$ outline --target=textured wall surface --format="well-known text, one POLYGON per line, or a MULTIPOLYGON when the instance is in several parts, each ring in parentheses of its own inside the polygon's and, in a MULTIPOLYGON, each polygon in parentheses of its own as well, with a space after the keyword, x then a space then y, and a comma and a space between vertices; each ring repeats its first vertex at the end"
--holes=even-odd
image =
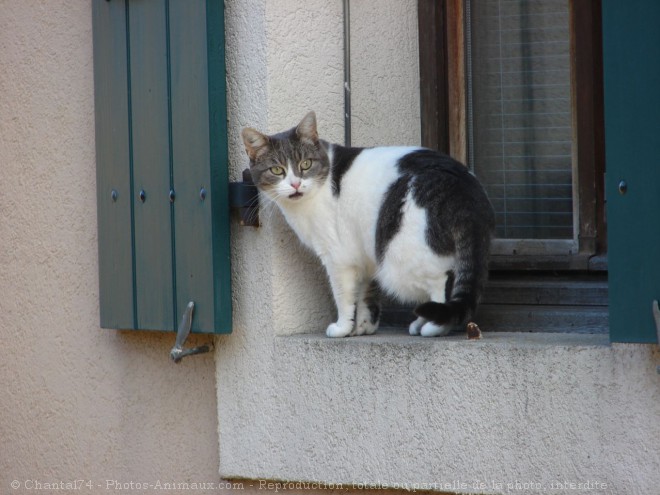
POLYGON ((420 120, 417 0, 358 0, 350 3, 351 37, 352 141, 355 146, 401 145, 419 145, 421 139, 420 120))
POLYGON ((0 325, 4 350, 0 365, 3 386, 0 396, 0 493, 8 493, 11 480, 52 482, 82 479, 105 486, 105 481, 218 481, 217 418, 213 355, 197 356, 174 366, 167 355, 174 342, 174 334, 116 332, 99 328, 92 43, 91 2, 71 1, 56 3, 32 0, 0 3, 0 325))
POLYGON ((231 456, 221 456, 222 475, 319 481, 352 487, 354 483, 480 493, 553 493, 655 494, 659 483, 660 389, 655 368, 660 352, 653 346, 609 345, 603 336, 536 334, 486 334, 483 340, 469 343, 462 336, 429 340, 385 333, 379 336, 336 340, 313 335, 275 338, 269 375, 278 377, 274 389, 250 383, 236 403, 260 409, 250 424, 234 412, 220 419, 231 432, 221 443, 231 456), (588 483, 599 489, 579 491, 568 483, 588 483), (245 449, 241 440, 250 437, 254 450, 245 449))

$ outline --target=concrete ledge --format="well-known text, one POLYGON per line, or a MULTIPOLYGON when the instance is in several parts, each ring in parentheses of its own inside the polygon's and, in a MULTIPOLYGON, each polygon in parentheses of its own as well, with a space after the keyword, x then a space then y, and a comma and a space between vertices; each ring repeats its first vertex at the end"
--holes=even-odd
POLYGON ((572 348, 579 347, 610 346, 608 335, 602 334, 553 333, 493 332, 484 332, 482 339, 469 341, 464 334, 453 334, 447 337, 429 339, 416 336, 410 336, 405 329, 393 328, 384 328, 378 330, 376 334, 369 336, 364 336, 341 339, 329 339, 322 333, 315 333, 291 335, 283 338, 309 342, 323 342, 323 345, 370 345, 393 344, 399 346, 438 346, 444 348, 457 345, 482 346, 501 346, 519 348, 539 346, 568 346, 572 348))
POLYGON ((432 339, 407 336, 404 331, 385 331, 374 336, 329 340, 320 333, 274 338, 260 350, 244 348, 256 362, 242 373, 224 367, 221 357, 218 361, 221 460, 219 473, 226 478, 278 479, 350 484, 359 483, 389 486, 421 484, 447 491, 447 483, 460 482, 465 493, 508 493, 506 484, 533 483, 555 493, 573 493, 570 483, 594 482, 605 488, 597 493, 652 493, 660 484, 658 441, 660 437, 660 379, 655 370, 660 354, 656 346, 609 344, 605 335, 489 333, 481 341, 468 341, 462 336, 432 339))

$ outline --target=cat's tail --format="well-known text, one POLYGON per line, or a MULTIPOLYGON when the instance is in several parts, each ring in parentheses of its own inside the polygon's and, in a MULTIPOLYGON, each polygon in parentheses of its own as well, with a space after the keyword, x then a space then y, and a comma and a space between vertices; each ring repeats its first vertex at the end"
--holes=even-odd
POLYGON ((472 318, 478 306, 488 275, 488 255, 489 239, 481 246, 471 246, 464 250, 458 249, 464 255, 459 257, 455 271, 449 272, 446 285, 446 303, 430 301, 417 306, 414 311, 416 315, 439 325, 445 325, 462 329, 472 318))

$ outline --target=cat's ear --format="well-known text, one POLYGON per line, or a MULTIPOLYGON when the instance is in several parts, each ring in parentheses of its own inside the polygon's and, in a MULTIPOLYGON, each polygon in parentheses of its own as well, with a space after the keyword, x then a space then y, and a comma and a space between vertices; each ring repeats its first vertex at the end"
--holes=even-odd
POLYGON ((312 144, 316 144, 318 142, 318 138, 316 118, 314 111, 310 111, 302 120, 298 125, 296 129, 296 134, 300 140, 304 142, 306 141, 312 144))
POLYGON ((241 133, 247 154, 250 160, 254 161, 268 150, 270 143, 269 137, 252 128, 244 128, 241 133))

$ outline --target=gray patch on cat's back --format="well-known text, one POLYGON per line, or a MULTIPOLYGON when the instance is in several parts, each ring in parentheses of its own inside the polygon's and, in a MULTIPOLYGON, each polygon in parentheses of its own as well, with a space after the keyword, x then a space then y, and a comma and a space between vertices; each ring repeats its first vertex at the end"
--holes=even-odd
POLYGON ((333 195, 336 196, 340 196, 341 186, 341 181, 343 177, 350 168, 356 158, 365 148, 348 148, 337 145, 332 145, 332 156, 331 175, 333 195))
POLYGON ((376 246, 376 254, 378 262, 382 262, 385 251, 390 242, 400 230, 403 216, 403 210, 410 185, 411 176, 406 174, 400 177, 390 185, 382 200, 378 215, 375 240, 376 246))
POLYGON ((466 246, 457 244, 470 244, 475 250, 488 249, 490 233, 493 229, 494 219, 492 208, 482 187, 477 180, 462 164, 443 154, 430 150, 420 150, 401 157, 398 164, 400 172, 415 177, 411 185, 415 203, 427 211, 428 219, 426 237, 427 243, 433 251, 440 255, 451 255, 466 246))

